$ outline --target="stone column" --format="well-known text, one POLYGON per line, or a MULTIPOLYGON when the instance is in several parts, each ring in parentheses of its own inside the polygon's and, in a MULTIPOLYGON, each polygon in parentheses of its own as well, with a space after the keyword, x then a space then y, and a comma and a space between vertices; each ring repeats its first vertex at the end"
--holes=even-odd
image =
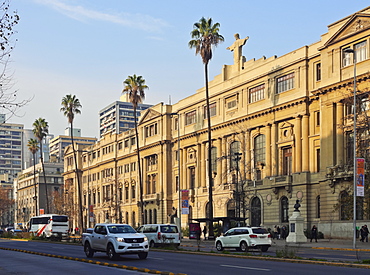
POLYGON ((294 135, 295 133, 295 145, 296 143, 295 150, 295 161, 294 159, 295 167, 295 171, 293 172, 301 172, 302 170, 302 148, 301 129, 301 116, 297 116, 295 120, 294 135))
POLYGON ((264 169, 265 169, 265 176, 269 177, 270 175, 271 177, 271 124, 267 124, 266 127, 266 161, 266 165, 264 169))
POLYGON ((308 172, 309 170, 309 117, 308 115, 304 115, 302 119, 302 171, 304 172, 308 172))
POLYGON ((207 157, 206 152, 206 145, 207 144, 203 143, 201 145, 201 186, 204 188, 206 188, 207 184, 206 169, 206 161, 207 157))
POLYGON ((223 170, 222 163, 222 158, 221 160, 222 154, 222 138, 218 138, 217 141, 217 175, 215 180, 216 180, 215 184, 216 186, 216 181, 218 185, 222 184, 222 168, 223 170))
POLYGON ((272 176, 274 176, 278 175, 278 157, 276 148, 277 136, 277 127, 276 123, 274 123, 272 124, 271 133, 271 163, 272 167, 271 172, 272 170, 272 176))
POLYGON ((251 171, 252 167, 251 158, 250 138, 250 130, 247 130, 245 137, 246 146, 245 151, 245 155, 246 166, 248 167, 246 173, 246 178, 249 180, 251 180, 251 171))
POLYGON ((339 165, 343 165, 344 163, 344 134, 343 127, 340 125, 343 125, 344 107, 343 103, 339 102, 335 105, 337 105, 336 112, 336 133, 337 137, 336 144, 336 164, 339 165))

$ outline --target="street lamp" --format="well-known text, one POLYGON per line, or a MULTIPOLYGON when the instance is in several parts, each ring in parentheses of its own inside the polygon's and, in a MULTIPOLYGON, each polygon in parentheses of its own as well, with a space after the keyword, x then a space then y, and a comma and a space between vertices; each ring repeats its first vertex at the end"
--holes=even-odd
POLYGON ((353 175, 353 247, 355 250, 356 246, 356 188, 357 170, 356 139, 356 88, 357 90, 356 83, 356 54, 355 50, 348 48, 347 48, 342 51, 347 54, 353 54, 354 70, 354 82, 353 103, 353 164, 354 168, 353 175))
POLYGON ((180 233, 180 239, 182 235, 181 224, 182 205, 181 197, 182 199, 181 192, 181 186, 180 167, 180 114, 178 113, 171 113, 171 116, 177 115, 178 119, 177 121, 178 139, 178 149, 177 153, 178 163, 178 212, 177 210, 178 216, 178 222, 180 233))

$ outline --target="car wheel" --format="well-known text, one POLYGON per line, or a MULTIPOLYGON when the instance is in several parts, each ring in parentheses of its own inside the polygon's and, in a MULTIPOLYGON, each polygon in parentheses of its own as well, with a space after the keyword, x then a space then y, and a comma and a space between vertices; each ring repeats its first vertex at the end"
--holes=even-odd
POLYGON ((218 241, 216 244, 216 249, 219 251, 223 251, 224 248, 223 247, 221 241, 218 241))
POLYGON ((261 249, 262 252, 267 252, 269 247, 267 246, 262 246, 261 249))
POLYGON ((93 257, 94 253, 94 252, 91 247, 89 243, 90 242, 86 242, 84 246, 84 250, 86 255, 86 257, 91 258, 93 257))
POLYGON ((248 246, 246 242, 244 241, 243 240, 240 244, 240 250, 243 252, 248 252, 248 246))
POLYGON ((144 260, 142 259, 146 259, 148 255, 148 252, 140 252, 139 254, 138 252, 139 259, 144 260))
POLYGON ((153 240, 151 241, 150 242, 150 248, 154 248, 155 246, 155 244, 153 240))
POLYGON ((114 248, 112 244, 109 244, 107 248, 107 254, 110 260, 117 260, 119 258, 119 254, 116 253, 114 248))

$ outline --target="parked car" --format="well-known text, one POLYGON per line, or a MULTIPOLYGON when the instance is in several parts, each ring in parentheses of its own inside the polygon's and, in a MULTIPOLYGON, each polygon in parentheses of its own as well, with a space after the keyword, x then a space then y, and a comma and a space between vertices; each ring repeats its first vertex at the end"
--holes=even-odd
POLYGON ((148 240, 150 247, 160 246, 167 245, 172 245, 179 246, 181 241, 180 240, 180 234, 177 225, 171 224, 147 224, 140 226, 137 231, 144 234, 148 239, 148 240))
POLYGON ((13 236, 22 234, 24 232, 20 229, 11 229, 10 232, 13 236))
POLYGON ((84 247, 84 251, 87 257, 92 258, 95 252, 105 252, 111 260, 116 260, 123 254, 137 254, 140 259, 147 259, 149 248, 147 237, 143 234, 136 232, 134 228, 127 224, 96 224, 92 233, 82 233, 82 244, 84 247))
POLYGON ((247 252, 249 249, 254 248, 261 249, 262 252, 266 252, 271 245, 272 241, 271 239, 271 235, 265 228, 261 227, 239 227, 233 228, 228 230, 224 235, 216 238, 215 242, 215 246, 218 251, 221 251, 226 248, 233 248, 239 251, 247 252))

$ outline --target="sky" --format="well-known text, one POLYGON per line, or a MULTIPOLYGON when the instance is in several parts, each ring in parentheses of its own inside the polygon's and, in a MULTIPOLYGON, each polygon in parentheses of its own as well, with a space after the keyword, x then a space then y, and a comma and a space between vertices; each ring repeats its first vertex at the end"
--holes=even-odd
POLYGON ((280 56, 320 40, 321 35, 327 32, 327 26, 368 6, 369 2, 361 0, 312 0, 308 1, 286 0, 244 1, 228 0, 198 1, 152 0, 129 1, 123 0, 12 0, 11 9, 16 10, 21 19, 16 28, 16 45, 11 55, 10 69, 13 73, 13 89, 18 91, 20 99, 33 99, 7 122, 24 124, 25 129, 32 129, 33 121, 42 116, 49 124, 49 132, 56 136, 64 134, 65 128, 69 126, 67 120, 60 111, 62 98, 68 94, 76 95, 82 105, 81 114, 75 116, 74 127, 81 129, 82 136, 99 138, 99 111, 120 98, 123 87, 123 81, 129 76, 134 74, 143 76, 148 86, 144 103, 154 105, 159 103, 172 104, 191 95, 204 86, 204 68, 200 56, 196 56, 194 49, 189 49, 188 44, 193 26, 201 17, 212 18, 214 22, 220 23, 220 33, 226 40, 213 50, 213 57, 209 65, 209 80, 221 73, 222 65, 233 65, 233 53, 225 49, 233 43, 235 33, 239 33, 241 38, 250 37, 243 49, 243 54, 247 60, 262 57, 280 56))

